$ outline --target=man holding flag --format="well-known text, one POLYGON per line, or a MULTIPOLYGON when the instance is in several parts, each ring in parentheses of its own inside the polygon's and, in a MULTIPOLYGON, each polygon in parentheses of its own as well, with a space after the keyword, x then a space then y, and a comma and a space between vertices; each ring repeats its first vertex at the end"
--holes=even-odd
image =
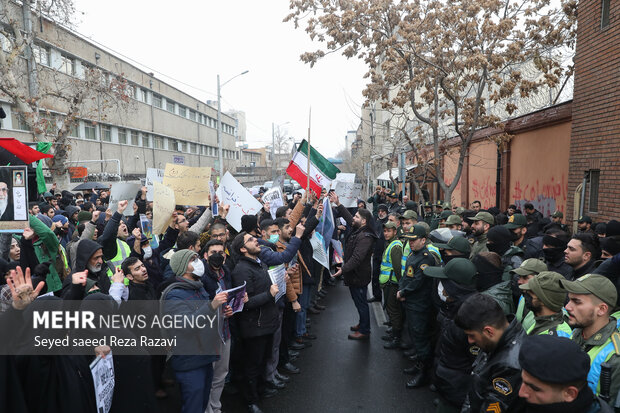
POLYGON ((345 284, 349 287, 352 298, 359 314, 359 324, 350 328, 353 333, 347 337, 352 340, 368 340, 370 332, 370 311, 366 296, 367 287, 371 280, 371 258, 374 245, 378 238, 374 230, 372 214, 367 209, 361 209, 352 217, 346 208, 341 204, 335 192, 330 192, 329 196, 331 201, 336 205, 339 215, 344 218, 348 225, 352 226, 353 230, 346 239, 343 266, 333 275, 337 278, 342 272, 345 284))

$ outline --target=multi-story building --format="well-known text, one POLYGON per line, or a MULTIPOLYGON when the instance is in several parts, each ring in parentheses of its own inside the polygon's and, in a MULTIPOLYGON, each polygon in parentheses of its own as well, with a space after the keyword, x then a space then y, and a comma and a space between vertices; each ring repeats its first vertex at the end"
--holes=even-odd
MULTIPOLYGON (((90 174, 102 172, 121 175, 126 179, 143 176, 147 167, 164 168, 166 163, 175 163, 190 166, 210 166, 218 170, 217 109, 182 91, 107 50, 80 36, 45 19, 37 20, 36 40, 33 52, 36 59, 40 89, 52 86, 44 82, 60 81, 70 83, 72 79, 83 80, 90 69, 95 68, 102 72, 102 82, 109 83, 119 79, 126 83, 128 103, 117 107, 113 102, 105 104, 98 99, 88 103, 90 108, 70 131, 70 166, 86 166, 90 174)), ((0 93, 0 105, 7 114, 0 127, 1 135, 15 137, 23 141, 32 141, 34 136, 8 96, 0 93)), ((234 171, 239 162, 240 153, 235 144, 239 131, 236 126, 239 119, 226 114, 221 114, 224 169, 234 171)), ((40 103, 41 112, 45 112, 45 116, 60 120, 66 115, 66 103, 48 97, 40 103)), ((0 43, 5 53, 10 52, 10 42, 0 35, 0 43)), ((27 77, 25 72, 20 81, 27 82, 27 77)))

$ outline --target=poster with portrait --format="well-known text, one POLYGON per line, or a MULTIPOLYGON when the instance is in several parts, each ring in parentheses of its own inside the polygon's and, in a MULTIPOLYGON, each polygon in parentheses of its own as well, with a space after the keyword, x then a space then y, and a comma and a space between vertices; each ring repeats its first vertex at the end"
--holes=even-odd
POLYGON ((28 225, 27 172, 25 166, 0 166, 0 232, 22 232, 28 225))

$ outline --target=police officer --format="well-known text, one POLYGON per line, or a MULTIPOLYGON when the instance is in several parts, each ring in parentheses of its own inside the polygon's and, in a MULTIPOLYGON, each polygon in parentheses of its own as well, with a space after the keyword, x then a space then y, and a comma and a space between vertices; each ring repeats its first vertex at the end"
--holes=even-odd
POLYGON ((409 231, 418 221, 418 216, 416 212, 412 210, 407 210, 403 213, 402 218, 402 232, 404 233, 409 231))
POLYGON ((445 210, 441 212, 440 215, 439 227, 444 228, 447 226, 446 223, 447 219, 452 215, 453 215, 452 211, 448 210, 445 210))
POLYGON ((399 214, 399 215, 402 214, 405 210, 404 206, 398 201, 398 195, 393 191, 387 195, 387 198, 389 213, 395 212, 399 214))
POLYGON ((423 205, 424 207, 424 222, 425 222, 430 226, 431 224, 434 212, 433 210, 433 206, 432 202, 428 201, 425 201, 423 205))
POLYGON ((434 318, 434 311, 432 302, 433 284, 432 279, 424 275, 423 271, 428 267, 435 265, 435 260, 426 247, 427 235, 426 230, 419 224, 414 226, 410 232, 404 235, 408 239, 411 253, 407 259, 404 273, 399 283, 397 298, 404 303, 408 331, 417 353, 417 361, 414 367, 405 369, 405 373, 414 375, 407 383, 407 388, 415 388, 425 385, 429 379, 429 372, 432 362, 431 334, 432 328, 431 323, 434 318))
POLYGON ((551 215, 551 219, 553 223, 560 225, 561 229, 566 232, 569 232, 568 226, 562 222, 563 220, 563 214, 561 211, 557 210, 551 215))
POLYGON ((617 319, 611 316, 612 311, 616 304, 617 292, 613 283, 604 276, 593 274, 587 274, 573 281, 561 280, 560 284, 568 293, 569 301, 565 307, 569 315, 568 322, 570 326, 574 327, 572 339, 589 355, 591 361, 588 376, 588 385, 595 394, 600 394, 601 388, 601 363, 608 363, 611 367, 610 405, 614 405, 620 389, 620 335, 617 331, 617 319))
POLYGON ((401 278, 402 243, 397 237, 397 226, 388 220, 383 226, 383 230, 386 246, 381 261, 379 281, 383 290, 386 310, 392 327, 392 335, 387 337, 391 340, 383 346, 387 349, 395 349, 400 347, 401 343, 401 336, 403 321, 401 304, 396 297, 398 289, 398 284, 401 278))
MULTIPOLYGON (((511 276, 516 280, 516 283, 519 287, 528 283, 533 277, 542 272, 548 271, 547 265, 542 260, 531 258, 522 262, 519 268, 514 269, 510 271, 511 276)), ((516 317, 526 331, 534 326, 534 315, 529 308, 524 304, 527 304, 523 295, 519 299, 516 313, 516 317)))
POLYGON ((513 245, 521 249, 526 254, 526 244, 527 224, 527 220, 524 215, 515 213, 508 218, 508 223, 503 226, 508 229, 512 232, 513 236, 513 245))
POLYGON ((566 300, 566 292, 559 285, 559 281, 565 279, 562 275, 554 272, 544 271, 536 275, 526 283, 518 287, 524 292, 523 296, 526 307, 534 314, 534 324, 525 328, 527 335, 556 335, 560 337, 570 338, 572 335, 572 330, 565 320, 562 309, 566 300))
POLYGON ((432 216, 431 222, 429 224, 431 230, 434 230, 438 228, 441 220, 441 214, 443 211, 444 202, 440 200, 437 200, 434 205, 435 207, 435 212, 432 216))
POLYGON ((595 396, 592 391, 587 385, 587 378, 590 367, 590 360, 587 354, 573 341, 550 335, 534 335, 524 339, 519 354, 519 363, 522 369, 522 382, 518 396, 525 400, 526 406, 526 412, 544 412, 551 413, 555 412, 570 413, 584 412, 593 413, 610 413, 614 411, 610 406, 599 397, 595 396))
POLYGON ((582 232, 594 234, 594 230, 592 228, 592 219, 591 217, 587 215, 583 215, 578 218, 578 232, 580 233, 582 232))
POLYGON ((472 251, 470 257, 470 259, 480 252, 488 251, 487 244, 487 234, 490 228, 494 225, 495 221, 493 216, 488 212, 482 211, 484 212, 479 212, 470 220, 473 221, 472 228, 475 242, 472 247, 472 251))

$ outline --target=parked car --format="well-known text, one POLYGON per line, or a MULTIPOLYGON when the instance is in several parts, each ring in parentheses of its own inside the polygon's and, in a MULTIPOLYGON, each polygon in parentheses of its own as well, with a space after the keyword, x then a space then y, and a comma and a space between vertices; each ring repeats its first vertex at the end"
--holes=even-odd
POLYGON ((290 194, 293 192, 294 188, 292 181, 289 179, 285 179, 283 183, 283 189, 285 193, 290 194))
POLYGON ((266 190, 271 189, 273 185, 273 181, 266 181, 263 186, 266 190))

